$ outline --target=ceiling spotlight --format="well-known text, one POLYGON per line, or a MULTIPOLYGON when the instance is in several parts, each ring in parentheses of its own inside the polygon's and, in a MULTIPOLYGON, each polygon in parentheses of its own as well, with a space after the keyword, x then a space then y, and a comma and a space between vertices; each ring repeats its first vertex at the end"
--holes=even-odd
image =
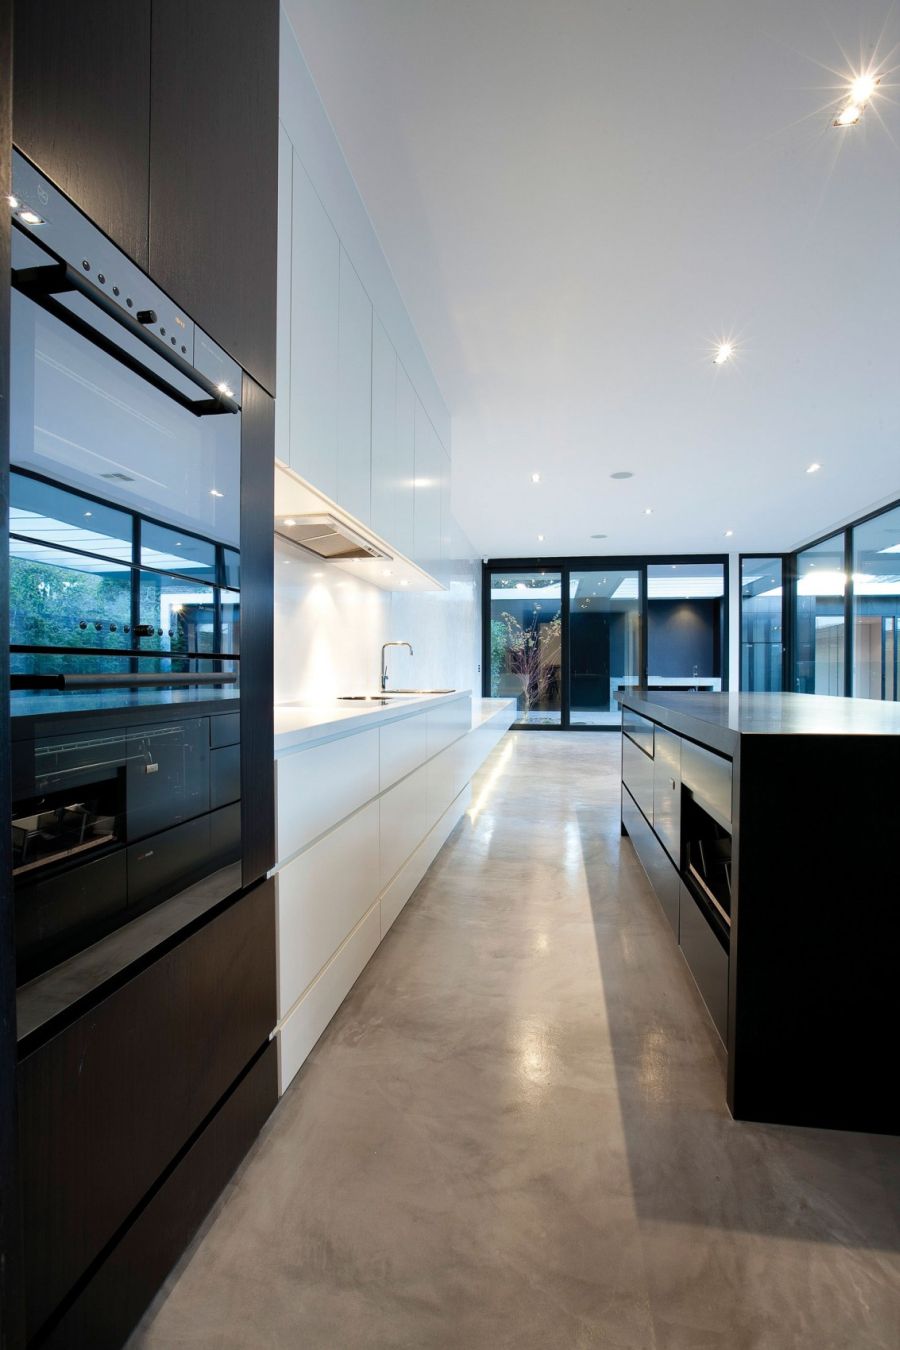
POLYGON ((815 462, 810 464, 806 470, 806 474, 813 474, 817 472, 821 469, 821 465, 815 462))
POLYGON ((630 471, 615 471, 610 476, 612 480, 624 480, 632 478, 635 475, 630 471))
POLYGON ((733 536, 734 532, 731 528, 724 531, 724 537, 729 537, 733 536))
POLYGON ((644 514, 647 515, 651 515, 653 512, 653 508, 645 508, 644 510, 644 514))
POLYGON ((537 537, 538 542, 544 542, 544 535, 542 534, 538 534, 537 537))
POLYGON ((210 495, 216 498, 223 498, 224 494, 220 491, 214 488, 210 490, 210 495))
POLYGON ((598 533, 590 535, 592 539, 604 539, 608 537, 606 533, 598 533))
POLYGON ((862 114, 862 107, 855 102, 851 102, 842 109, 834 120, 832 126, 842 128, 853 126, 860 122, 862 114))
POLYGON ((540 483, 540 473, 532 473, 531 478, 531 482, 535 484, 540 483))
POLYGON ((861 106, 866 104, 872 96, 880 82, 879 78, 867 72, 856 75, 850 85, 850 97, 853 103, 861 106))
POLYGON ((401 579, 400 585, 405 587, 409 585, 409 581, 405 579, 401 579))
POLYGON ((93 516, 91 511, 86 511, 83 513, 85 518, 89 518, 93 516))
POLYGON ((18 218, 25 223, 33 225, 44 223, 42 217, 31 209, 27 208, 17 211, 18 218))
POLYGON ((728 362, 733 357, 734 351, 733 343, 727 341, 718 344, 713 360, 716 365, 721 366, 728 362))

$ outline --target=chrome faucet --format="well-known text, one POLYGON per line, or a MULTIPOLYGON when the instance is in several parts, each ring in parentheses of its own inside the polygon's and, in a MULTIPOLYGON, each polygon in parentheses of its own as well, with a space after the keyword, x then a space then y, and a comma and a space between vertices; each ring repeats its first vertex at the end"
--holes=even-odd
POLYGON ((399 647, 407 647, 411 656, 413 655, 413 648, 409 642, 401 641, 403 642, 388 642, 382 645, 382 659, 381 686, 382 690, 386 690, 388 679, 388 673, 386 659, 386 651, 388 647, 398 646, 399 647))

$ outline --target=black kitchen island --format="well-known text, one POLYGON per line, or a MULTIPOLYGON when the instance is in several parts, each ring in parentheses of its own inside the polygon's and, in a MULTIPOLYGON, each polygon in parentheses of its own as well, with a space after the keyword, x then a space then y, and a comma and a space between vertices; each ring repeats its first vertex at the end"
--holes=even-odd
POLYGON ((727 1051, 727 1102, 736 1119, 897 1132, 894 1080, 900 855, 900 704, 799 694, 673 693, 633 690, 617 694, 622 710, 622 831, 631 838, 727 1051))

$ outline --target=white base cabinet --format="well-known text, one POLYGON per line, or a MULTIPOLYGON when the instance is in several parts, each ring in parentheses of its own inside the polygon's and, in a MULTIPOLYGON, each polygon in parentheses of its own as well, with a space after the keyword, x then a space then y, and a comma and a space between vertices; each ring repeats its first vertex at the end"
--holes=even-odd
POLYGON ((470 695, 465 694, 377 726, 283 754, 276 762, 278 863, 275 870, 278 932, 279 1064, 281 1092, 287 1087, 468 806, 472 774, 508 728, 515 713, 513 702, 495 709, 473 727, 470 695))

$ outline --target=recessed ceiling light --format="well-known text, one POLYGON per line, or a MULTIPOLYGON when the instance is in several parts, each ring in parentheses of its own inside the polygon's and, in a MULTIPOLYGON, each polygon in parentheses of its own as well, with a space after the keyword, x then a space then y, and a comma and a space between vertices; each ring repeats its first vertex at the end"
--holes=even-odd
POLYGON ((733 536, 734 532, 732 529, 727 529, 724 533, 724 537, 729 537, 733 536))
POLYGON ((210 494, 216 498, 223 498, 224 494, 220 491, 214 488, 210 490, 210 494))
POLYGON ((531 482, 535 484, 540 483, 540 473, 532 473, 531 478, 531 482))
POLYGON ((644 514, 649 515, 653 513, 653 508, 645 508, 644 510, 644 514))
POLYGON ((832 126, 839 128, 844 128, 856 125, 861 120, 862 112, 862 107, 855 103, 851 102, 842 109, 834 120, 832 126))
POLYGON ((544 535, 542 534, 538 534, 537 537, 538 542, 543 542, 544 540, 544 535))
POLYGON ((718 344, 713 358, 714 364, 721 366, 728 362, 734 356, 734 345, 730 342, 726 341, 718 344))
POLYGON ((850 95, 852 102, 858 105, 864 105, 871 98, 880 82, 879 78, 869 72, 858 74, 852 81, 850 87, 850 95))
POLYGON ((25 223, 33 225, 43 223, 43 218, 31 209, 26 208, 18 211, 18 218, 25 223))
POLYGON ((808 474, 813 474, 817 472, 821 469, 821 465, 814 462, 807 467, 806 472, 808 474))
POLYGON ((405 587, 409 585, 409 581, 405 579, 401 579, 400 584, 405 587))
POLYGON ((635 475, 630 471, 617 471, 610 474, 610 478, 616 480, 624 480, 632 478, 635 475))
POLYGON ((589 536, 594 539, 604 539, 608 537, 606 533, 597 533, 589 536))
POLYGON ((92 517, 93 512, 89 511, 85 511, 84 514, 84 518, 88 518, 92 517))

